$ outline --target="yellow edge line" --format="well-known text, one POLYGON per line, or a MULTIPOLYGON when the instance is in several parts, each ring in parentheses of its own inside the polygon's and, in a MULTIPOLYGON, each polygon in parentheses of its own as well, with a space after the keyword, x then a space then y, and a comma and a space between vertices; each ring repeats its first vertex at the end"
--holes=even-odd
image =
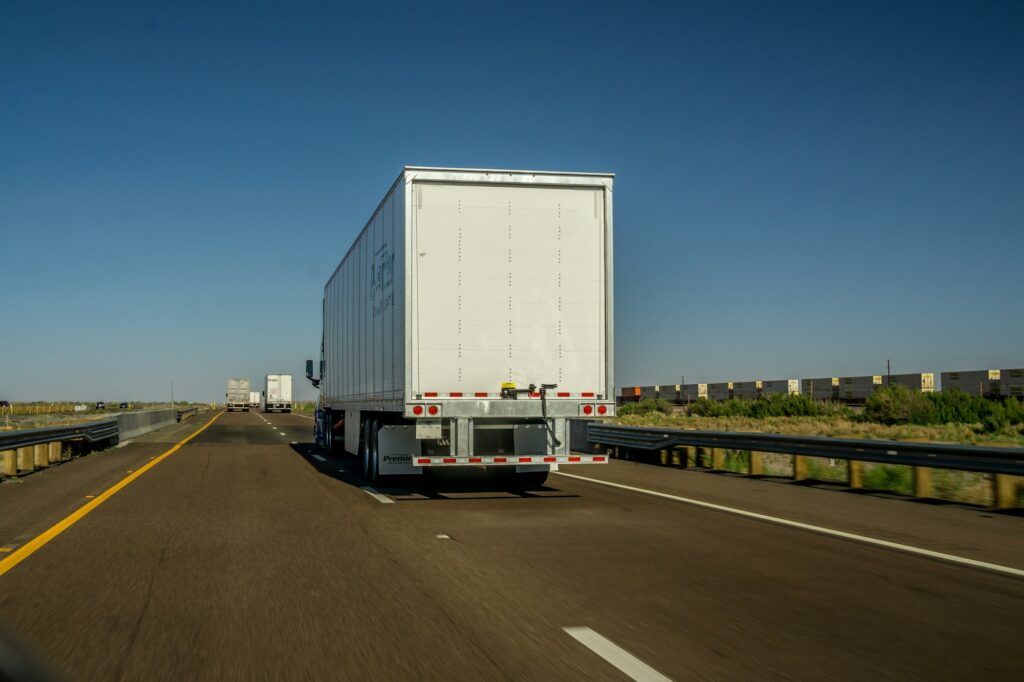
POLYGON ((212 417, 206 424, 166 451, 85 504, 74 512, 0 561, 0 576, 2 576, 84 517, 112 496, 201 433, 224 413, 220 412, 212 417))

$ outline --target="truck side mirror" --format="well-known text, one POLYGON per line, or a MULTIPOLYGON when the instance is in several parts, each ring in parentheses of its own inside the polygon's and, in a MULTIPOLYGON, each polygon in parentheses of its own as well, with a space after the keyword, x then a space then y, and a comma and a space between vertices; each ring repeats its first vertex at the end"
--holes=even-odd
POLYGON ((313 360, 306 360, 306 376, 309 380, 313 381, 313 360))

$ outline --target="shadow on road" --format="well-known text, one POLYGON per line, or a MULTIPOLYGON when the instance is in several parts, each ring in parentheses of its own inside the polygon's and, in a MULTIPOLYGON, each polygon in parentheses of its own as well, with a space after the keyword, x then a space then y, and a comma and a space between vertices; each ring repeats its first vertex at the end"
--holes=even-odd
MULTIPOLYGON (((542 485, 520 485, 505 478, 495 476, 482 467, 460 467, 427 469, 422 475, 387 477, 371 487, 375 491, 386 495, 399 502, 438 500, 527 499, 580 497, 576 494, 567 493, 551 485, 550 480, 542 485)), ((328 456, 313 443, 293 443, 290 447, 321 474, 360 489, 371 486, 362 476, 360 462, 354 457, 347 455, 328 456)))

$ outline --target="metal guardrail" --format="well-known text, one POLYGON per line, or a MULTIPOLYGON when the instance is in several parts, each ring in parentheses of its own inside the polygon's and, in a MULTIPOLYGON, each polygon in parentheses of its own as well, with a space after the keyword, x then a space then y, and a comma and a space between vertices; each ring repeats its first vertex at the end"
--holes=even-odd
POLYGON ((193 416, 198 413, 199 407, 191 407, 193 408, 182 409, 176 410, 176 417, 178 422, 182 422, 186 415, 187 416, 193 416))
POLYGON ((810 457, 845 460, 847 465, 847 485, 854 489, 865 488, 865 462, 905 465, 912 470, 913 494, 919 498, 935 498, 932 473, 936 468, 985 473, 990 475, 992 505, 1000 510, 1022 506, 1020 493, 1024 491, 1024 449, 983 446, 787 435, 763 433, 723 432, 609 425, 591 421, 587 426, 587 441, 594 446, 614 451, 614 455, 631 459, 656 460, 663 465, 687 467, 691 459, 696 466, 703 464, 713 470, 726 470, 726 450, 745 452, 744 460, 747 475, 765 476, 765 453, 776 453, 791 457, 792 463, 792 479, 799 481, 813 479, 810 457))
POLYGON ((610 425, 591 422, 588 429, 588 441, 593 444, 653 451, 682 446, 778 453, 791 455, 829 458, 1012 475, 1024 475, 1024 448, 1000 448, 983 446, 837 438, 816 436, 794 436, 777 434, 705 431, 610 425))
POLYGON ((74 425, 4 432, 0 432, 0 451, 11 450, 54 442, 82 439, 91 443, 97 442, 117 437, 119 432, 117 419, 113 419, 74 425))

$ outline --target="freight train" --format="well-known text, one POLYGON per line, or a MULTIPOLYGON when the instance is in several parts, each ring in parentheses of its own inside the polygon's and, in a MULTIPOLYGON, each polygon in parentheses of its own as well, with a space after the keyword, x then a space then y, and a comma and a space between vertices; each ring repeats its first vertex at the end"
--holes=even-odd
MULTIPOLYGON (((936 390, 935 373, 911 373, 903 374, 768 380, 689 384, 675 384, 623 387, 617 397, 620 404, 658 398, 678 404, 686 404, 702 399, 721 401, 732 399, 753 400, 775 394, 788 395, 806 395, 816 400, 828 400, 855 404, 862 403, 878 388, 888 385, 902 385, 915 392, 930 393, 936 390)), ((1011 397, 1024 398, 1024 368, 1009 369, 954 371, 940 373, 942 390, 954 390, 995 399, 1011 397)))

